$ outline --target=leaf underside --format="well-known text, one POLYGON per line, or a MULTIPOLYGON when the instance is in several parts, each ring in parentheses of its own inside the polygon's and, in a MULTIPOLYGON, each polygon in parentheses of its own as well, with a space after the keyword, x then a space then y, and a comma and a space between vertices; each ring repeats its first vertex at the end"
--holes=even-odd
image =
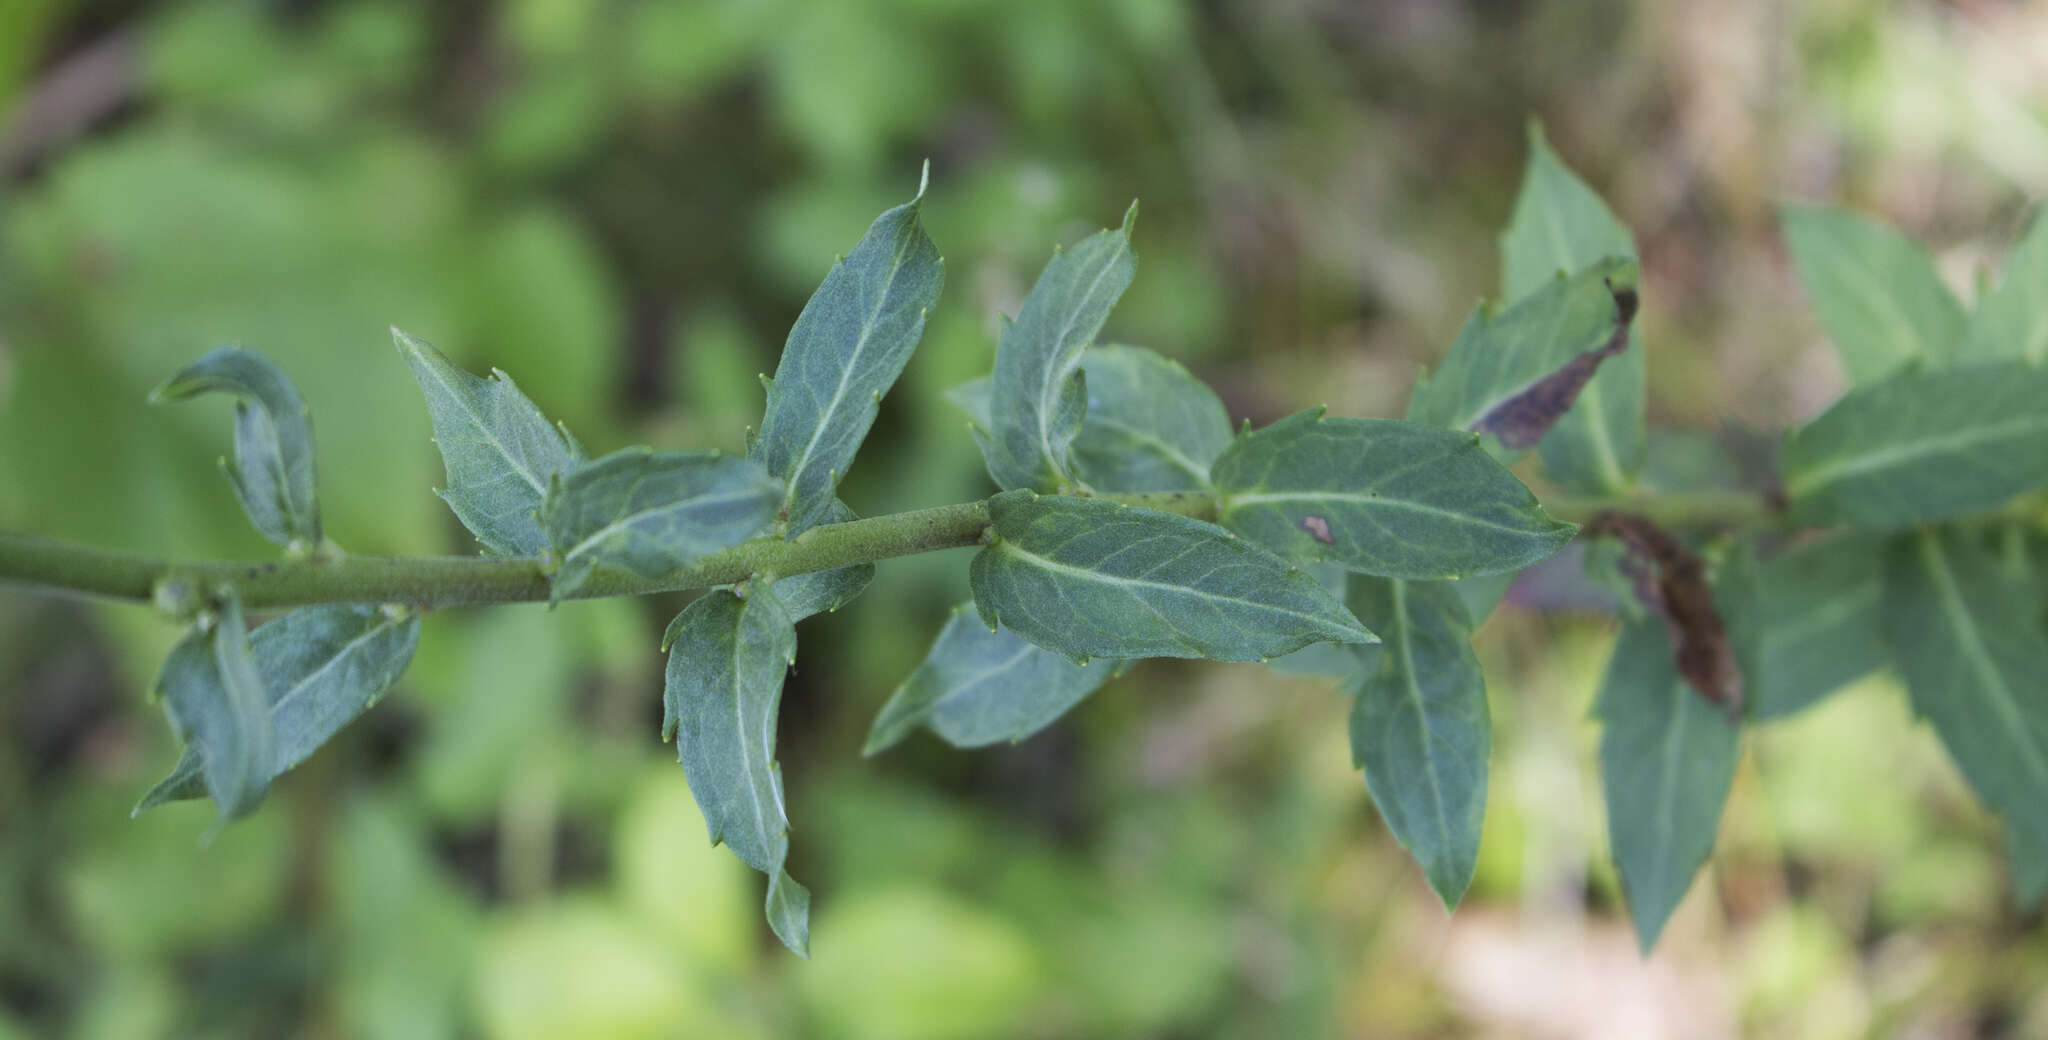
POLYGON ((394 341, 412 369, 424 395, 446 471, 446 487, 439 492, 465 526, 489 549, 505 555, 538 555, 549 546, 538 516, 553 478, 574 468, 582 458, 573 442, 518 390, 508 375, 498 371, 486 380, 457 367, 431 345, 394 327, 394 341))
POLYGON ((711 553, 731 547, 766 529, 773 520, 783 485, 750 459, 713 452, 656 452, 628 448, 584 465, 553 480, 542 508, 542 523, 559 565, 551 577, 551 596, 558 599, 574 594, 597 573, 610 569, 648 579, 692 564, 711 553))
POLYGON ((687 781, 708 825, 713 844, 724 843, 742 862, 770 877, 764 910, 773 931, 794 951, 806 955, 808 892, 787 876, 788 826, 779 767, 774 758, 777 714, 785 674, 794 659, 796 640, 792 618, 769 589, 752 585, 744 598, 729 590, 712 590, 693 602, 673 621, 667 637, 664 739, 674 738, 687 781))
MULTIPOLYGON (((414 616, 363 605, 328 605, 300 608, 254 629, 248 640, 255 667, 261 677, 273 739, 271 759, 261 769, 252 763, 248 768, 270 780, 301 763, 343 727, 379 700, 408 666, 417 644, 419 622, 414 616)), ((203 797, 209 793, 204 778, 209 745, 192 740, 169 776, 147 792, 134 809, 137 814, 167 802, 203 797)), ((175 665, 167 659, 162 689, 191 682, 190 660, 175 665)), ((173 650, 174 661, 184 651, 173 650)))
POLYGON ((1003 329, 991 378, 987 435, 982 439, 986 465, 993 480, 1005 490, 1030 489, 1052 491, 1073 481, 1069 451, 1082 426, 1088 399, 1081 371, 1083 350, 1092 342, 1136 272, 1129 236, 1135 205, 1122 228, 1102 231, 1052 257, 1014 319, 1003 329))
POLYGON ((991 631, 974 614, 969 603, 955 609, 923 661, 894 692, 873 723, 862 754, 873 755, 894 745, 922 724, 953 746, 969 748, 1023 740, 1056 720, 1113 675, 1120 662, 1100 657, 1082 665, 1024 640, 1010 630, 991 631))
POLYGON ((779 506, 790 538, 825 520, 837 488, 878 413, 879 401, 900 375, 923 333, 927 313, 944 288, 944 261, 920 224, 921 195, 880 215, 851 253, 834 265, 793 325, 769 390, 761 431, 749 454, 786 485, 779 506))

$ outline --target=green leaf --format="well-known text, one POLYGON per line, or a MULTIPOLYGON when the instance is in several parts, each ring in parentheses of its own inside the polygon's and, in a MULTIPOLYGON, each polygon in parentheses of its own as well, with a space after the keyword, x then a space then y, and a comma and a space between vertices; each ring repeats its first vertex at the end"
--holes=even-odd
POLYGON ((788 852, 788 825, 779 767, 774 758, 777 715, 785 673, 794 660, 796 641, 792 618, 768 588, 751 587, 743 598, 732 590, 713 590, 692 603, 672 622, 663 642, 668 655, 663 739, 675 739, 688 783, 709 827, 711 842, 725 844, 745 863, 771 878, 764 912, 779 938, 798 954, 806 954, 808 893, 783 872, 788 852))
POLYGON ((1479 436, 1397 420, 1326 418, 1314 407, 1237 438, 1217 461, 1210 477, 1221 494, 1220 523, 1262 546, 1291 558, 1334 562, 1356 571, 1389 577, 1440 579, 1515 570, 1550 556, 1570 540, 1576 528, 1547 517, 1532 493, 1481 449, 1479 436))
POLYGON ((970 579, 977 607, 988 626, 1006 625, 1031 642, 1072 658, 1206 657, 1237 661, 1265 660, 1319 641, 1376 642, 1332 594, 1305 572, 1211 524, 1098 499, 1040 495, 1020 490, 990 499, 994 539, 973 560, 970 579))
POLYGON ((1177 363, 1147 349, 1127 346, 1100 346, 1084 351, 1082 363, 1088 402, 1082 426, 1071 447, 1072 473, 1097 491, 1130 492, 1193 490, 1207 488, 1210 465, 1231 442, 1232 430, 1225 408, 1212 390, 1177 363))
POLYGON ((560 562, 551 576, 551 596, 557 600, 573 595, 601 571, 621 571, 647 579, 692 564, 704 556, 740 543, 771 525, 784 488, 756 462, 716 452, 658 453, 646 448, 628 448, 553 477, 542 510, 542 521, 551 549, 560 562))
POLYGON ((991 384, 989 436, 984 445, 985 462, 994 481, 1007 490, 1026 489, 1053 490, 1073 482, 1069 450, 1082 426, 1087 404, 1085 383, 1079 372, 1084 349, 1092 342, 1136 272, 1129 236, 1137 210, 1134 202, 1120 229, 1100 231, 1069 250, 1056 251, 1013 321, 1004 328, 996 356, 991 384))
POLYGON ((1879 381, 1910 361, 1945 362, 1954 355, 1964 336, 1965 318, 1961 305, 1940 279, 1928 254, 1916 243, 1881 223, 1840 208, 1786 203, 1779 211, 1789 252, 1818 319, 1838 351, 1851 381, 1858 386, 1879 381))
MULTIPOLYGON (((776 598, 782 602, 794 622, 820 613, 834 611, 850 602, 865 590, 876 574, 876 565, 870 562, 850 565, 832 570, 795 575, 775 580, 773 587, 776 598)), ((822 521, 827 524, 843 523, 859 518, 842 501, 834 500, 822 521)))
MULTIPOLYGON (((1511 305, 1537 291, 1558 272, 1578 272, 1608 256, 1638 257, 1633 237, 1593 190, 1564 165, 1547 144, 1539 128, 1531 126, 1529 158, 1510 224, 1502 236, 1503 300, 1511 305)), ((1548 473, 1567 490, 1591 495, 1625 491, 1641 468, 1646 452, 1645 422, 1646 366, 1639 333, 1631 331, 1628 348, 1604 364, 1581 392, 1575 405, 1541 441, 1541 454, 1548 473)))
POLYGON ((429 344, 394 327, 394 341, 412 369, 424 395, 447 474, 447 487, 438 492, 468 529, 489 549, 507 555, 538 555, 549 546, 538 516, 553 476, 574 469, 583 454, 562 429, 550 423, 504 372, 494 370, 491 379, 479 378, 459 368, 429 344))
POLYGON ((1713 847, 1720 815, 1732 782, 1739 751, 1739 731, 1724 710, 1705 699, 1678 674, 1663 626, 1654 620, 1625 625, 1598 695, 1596 714, 1603 724, 1600 757, 1612 850, 1642 950, 1647 954, 1713 847))
POLYGON ((1789 715, 1889 663, 1880 612, 1886 544, 1880 537, 1849 534, 1809 543, 1767 560, 1760 564, 1758 600, 1746 608, 1760 615, 1760 661, 1755 673, 1745 677, 1751 717, 1760 720, 1789 715))
MULTIPOLYGON (((377 702, 409 664, 417 644, 419 624, 415 615, 367 605, 331 605, 299 608, 259 627, 249 635, 250 652, 262 682, 274 743, 266 778, 272 779, 304 761, 338 731, 377 702)), ((202 743, 191 742, 171 774, 145 795, 134 810, 137 814, 170 801, 201 797, 208 793, 203 780, 207 754, 202 743)))
POLYGON ((262 679, 257 672, 238 598, 228 589, 219 602, 216 621, 208 631, 191 633, 169 653, 154 683, 154 693, 162 699, 174 731, 204 757, 200 772, 206 790, 217 803, 222 821, 250 813, 266 793, 277 743, 262 679))
POLYGON ((893 746, 922 724, 952 745, 967 748, 1021 741, 1053 722, 1113 675, 1120 662, 1099 658, 1082 665, 1028 642, 1010 630, 990 630, 963 604, 955 609, 925 658, 892 695, 872 725, 863 753, 870 756, 893 746))
POLYGON ((235 463, 230 468, 223 459, 223 468, 253 526, 266 538, 281 545, 299 544, 309 547, 320 544, 321 531, 316 491, 314 452, 309 412, 296 387, 278 367, 260 354, 237 346, 218 347, 172 376, 151 393, 152 402, 181 401, 208 392, 224 392, 236 398, 235 463))
POLYGON ((1904 677, 1914 710, 1932 724, 1970 785, 2022 837, 2016 844, 2034 849, 2048 846, 2048 684, 2048 645, 2039 628, 2040 601, 2031 587, 2002 573, 1993 554, 1954 532, 1924 531, 1897 542, 1886 573, 1883 612, 1888 643, 1904 677))
POLYGON ((1490 724, 1482 673, 1470 644, 1472 626, 1461 599, 1449 583, 1360 578, 1353 581, 1349 603, 1361 620, 1383 635, 1376 667, 1357 676, 1349 725, 1353 762, 1363 768, 1366 784, 1390 830, 1416 860, 1447 909, 1454 909, 1467 889, 1476 866, 1486 799, 1490 724))
POLYGON ((790 538, 823 521, 833 501, 835 491, 877 415, 880 400, 902 372, 924 331, 927 310, 936 302, 944 283, 943 260, 918 221, 925 188, 921 185, 917 197, 880 215, 851 253, 832 267, 793 325, 768 394, 762 430, 749 453, 786 485, 779 507, 790 538))
POLYGON ((1992 362, 1930 372, 1911 367, 1874 384, 1853 389, 1820 417, 1789 434, 1780 459, 1794 521, 1818 526, 1839 524, 1880 531, 1987 510, 2048 482, 2048 370, 2017 362, 1992 362))
POLYGON ((2000 283, 1976 300, 1957 358, 1964 361, 2016 358, 2037 365, 2048 364, 2048 220, 2038 208, 2023 234, 2008 256, 2000 283))

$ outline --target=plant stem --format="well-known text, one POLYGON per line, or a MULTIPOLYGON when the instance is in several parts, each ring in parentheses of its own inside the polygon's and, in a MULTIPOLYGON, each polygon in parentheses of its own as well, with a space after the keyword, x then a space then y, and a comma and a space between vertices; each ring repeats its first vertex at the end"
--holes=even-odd
MULTIPOLYGON (((325 603, 390 603, 434 607, 550 600, 550 588, 542 559, 535 557, 395 557, 340 554, 270 561, 180 560, 145 556, 0 531, 0 580, 47 590, 166 605, 197 602, 221 585, 232 585, 246 608, 277 608, 325 603)), ((703 558, 695 565, 649 579, 602 572, 579 589, 573 598, 630 596, 730 584, 760 573, 786 576, 979 543, 990 521, 986 500, 912 511, 816 527, 789 541, 765 536, 703 558)), ((1213 520, 1215 499, 1200 493, 1166 492, 1104 496, 1130 505, 1213 520)))
MULTIPOLYGON (((396 557, 340 554, 268 561, 182 560, 145 556, 0 531, 0 580, 47 590, 158 604, 170 610, 199 602, 221 585, 233 585, 245 607, 262 609, 326 603, 390 603, 434 607, 550 600, 545 562, 537 557, 396 557)), ((574 594, 574 599, 628 596, 732 584, 760 573, 787 576, 980 543, 990 520, 986 500, 880 516, 813 528, 791 541, 764 536, 706 557, 693 566, 646 579, 610 572, 597 575, 574 594)), ((1604 498, 1553 497, 1544 506, 1559 519, 1581 522, 1606 509, 1644 514, 1663 527, 1756 530, 1783 526, 1782 514, 1756 494, 1735 492, 1700 493, 1604 498)), ((1193 491, 1102 496, 1134 506, 1214 520, 1214 497, 1193 491)))

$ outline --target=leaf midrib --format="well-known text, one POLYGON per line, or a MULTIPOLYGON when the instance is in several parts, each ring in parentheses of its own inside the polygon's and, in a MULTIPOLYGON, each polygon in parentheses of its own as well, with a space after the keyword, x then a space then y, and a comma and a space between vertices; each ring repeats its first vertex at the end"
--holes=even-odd
POLYGON ((1099 268, 1075 305, 1067 308, 1064 319, 1053 341, 1053 349, 1036 396, 1034 422, 1042 462, 1050 466, 1055 477, 1063 479, 1066 475, 1062 463, 1055 455, 1050 443, 1050 417, 1055 404, 1054 400, 1074 370, 1080 367, 1081 350, 1068 350, 1067 342, 1078 325, 1080 315, 1092 301, 1103 281, 1116 265, 1117 251, 1111 250, 1102 255, 1099 268), (1072 353, 1072 357, 1063 359, 1062 354, 1072 353))
POLYGON ((1415 512, 1523 537, 1538 537, 1547 533, 1545 529, 1509 526, 1494 521, 1404 498, 1365 495, 1354 492, 1282 491, 1234 493, 1224 496, 1219 509, 1219 515, 1227 515, 1243 505, 1303 501, 1308 502, 1339 501, 1355 505, 1364 509, 1385 508, 1415 512))
POLYGON ((320 666, 291 686, 271 704, 271 712, 274 717, 288 704, 292 703, 319 679, 360 646, 382 635, 402 623, 387 616, 380 619, 376 625, 355 638, 350 639, 325 660, 320 666))
POLYGON ((1929 533, 1919 537, 1922 562, 1935 589, 1938 603, 1956 638, 1967 665, 1976 675, 1987 694, 1987 700, 2004 728, 2015 735, 2015 743, 2028 770, 2035 778, 2033 786, 2036 791, 2048 790, 2048 750, 2041 747, 2036 730, 2015 705, 2013 691, 1985 643, 1976 622, 1962 596, 1936 535, 1929 533))
MULTIPOLYGON (((1281 606, 1219 595, 1195 587, 1108 574, 1060 562, 1023 548, 1010 539, 999 539, 987 548, 999 553, 1021 558, 1024 563, 1085 582, 1116 587, 1133 586, 1183 594, 1220 604, 1233 604, 1296 618, 1315 624, 1323 631, 1352 635, 1354 630, 1342 628, 1328 619, 1291 610, 1281 606)), ((1361 626, 1355 632, 1362 636, 1371 636, 1361 626)), ((1170 628, 1177 633, 1181 629, 1169 621, 1170 628)), ((1155 610, 1142 597, 1140 601, 1155 610)))
POLYGON ((641 520, 666 512, 721 505, 753 496, 773 495, 773 487, 764 485, 751 491, 729 491, 668 502, 627 513, 582 539, 564 554, 565 559, 581 556, 587 551, 595 551, 597 543, 613 534, 626 529, 641 520))
MULTIPOLYGON (((441 388, 446 398, 452 401, 473 427, 484 435, 484 443, 489 444, 534 491, 544 497, 545 481, 525 463, 523 456, 515 456, 511 450, 484 421, 483 416, 457 388, 449 382, 441 370, 432 360, 423 356, 418 349, 409 345, 408 349, 414 356, 417 368, 424 368, 441 388)), ((478 382, 488 386, 493 380, 471 376, 478 382)), ((453 365, 444 359, 443 365, 453 365)))
POLYGON ((1436 756, 1431 753, 1430 730, 1413 654, 1413 625, 1407 609, 1407 581, 1393 578, 1391 586, 1396 645, 1402 668, 1403 685, 1414 714, 1418 742, 1428 766, 1424 770, 1438 832, 1439 847, 1437 852, 1440 856, 1453 845, 1451 822, 1445 804, 1436 756))
POLYGON ((1840 481, 1895 466, 1909 465, 1930 456, 1968 451, 1987 443, 2048 430, 2048 414, 2026 414, 1992 424, 1967 427, 1961 430, 1878 448, 1861 454, 1838 456, 1833 460, 1807 468, 1786 481, 1785 491, 1792 498, 1807 497, 1840 481))
POLYGON ((1120 432, 1144 446, 1156 450, 1170 464, 1194 477, 1203 485, 1208 485, 1209 467, 1202 465, 1189 456, 1181 452, 1169 442, 1148 431, 1121 420, 1104 415, 1096 417, 1095 422, 1100 427, 1120 432))
POLYGON ((910 225, 897 246, 874 306, 863 321, 851 355, 839 368, 839 378, 830 402, 819 410, 819 417, 803 450, 791 463, 787 476, 787 489, 783 498, 783 508, 789 508, 796 498, 801 477, 810 464, 822 435, 846 398, 847 388, 879 324, 878 317, 887 307, 891 291, 906 262, 907 253, 915 246, 918 228, 916 213, 910 215, 910 225))

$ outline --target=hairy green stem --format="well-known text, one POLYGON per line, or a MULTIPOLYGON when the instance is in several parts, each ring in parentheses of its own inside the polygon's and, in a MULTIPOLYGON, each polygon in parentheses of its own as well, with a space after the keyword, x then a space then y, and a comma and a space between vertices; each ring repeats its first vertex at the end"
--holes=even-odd
MULTIPOLYGON (((179 560, 139 555, 0 531, 0 580, 47 590, 158 604, 173 613, 194 606, 220 585, 234 586, 244 606, 261 609, 327 603, 395 603, 426 607, 548 601, 551 591, 542 559, 534 557, 386 557, 335 553, 270 561, 179 560)), ((816 527, 790 541, 765 536, 706 557, 693 566, 648 579, 605 573, 582 585, 573 598, 630 596, 731 584, 759 573, 787 576, 980 543, 990 520, 985 499, 816 527)), ((1758 495, 1735 492, 1700 493, 1606 498, 1553 498, 1544 504, 1553 517, 1582 522, 1600 511, 1613 509, 1643 514, 1665 527, 1755 530, 1782 526, 1782 514, 1758 495)), ((1102 496, 1134 506, 1214 520, 1215 497, 1193 491, 1102 496)))
MULTIPOLYGON (((201 600, 211 589, 231 584, 247 608, 275 608, 322 603, 395 603, 431 607, 549 600, 551 591, 542 560, 535 557, 395 557, 340 554, 268 561, 186 561, 139 555, 0 531, 0 580, 55 591, 158 604, 172 610, 201 600)), ((790 541, 764 536, 706 557, 693 566, 644 580, 616 574, 599 574, 579 588, 573 598, 629 596, 730 584, 760 573, 786 576, 979 543, 990 521, 987 501, 975 501, 815 527, 790 541)), ((1131 505, 1213 520, 1216 504, 1210 495, 1174 492, 1105 496, 1131 505)))

